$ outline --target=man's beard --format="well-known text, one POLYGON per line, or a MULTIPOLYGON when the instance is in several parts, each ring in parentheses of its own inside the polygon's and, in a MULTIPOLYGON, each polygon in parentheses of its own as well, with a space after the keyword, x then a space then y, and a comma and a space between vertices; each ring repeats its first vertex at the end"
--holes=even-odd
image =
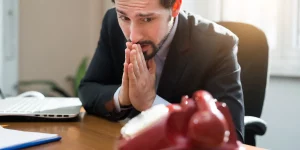
MULTIPOLYGON (((143 52, 145 60, 149 60, 154 57, 161 48, 164 43, 166 40, 169 34, 169 33, 165 35, 165 36, 157 46, 154 42, 153 42, 149 40, 141 41, 140 41, 135 44, 140 44, 142 48, 143 45, 150 45, 151 49, 150 49, 145 52, 143 52), (150 54, 147 54, 148 51, 152 52, 150 54), (152 48, 152 51, 151 50, 152 48)), ((129 42, 131 42, 130 38, 128 41, 129 42)))

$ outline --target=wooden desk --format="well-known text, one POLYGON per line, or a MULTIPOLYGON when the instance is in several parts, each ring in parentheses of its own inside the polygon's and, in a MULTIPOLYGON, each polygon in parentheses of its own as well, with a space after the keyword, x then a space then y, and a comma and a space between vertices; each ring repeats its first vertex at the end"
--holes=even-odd
MULTIPOLYGON (((94 116, 88 115, 83 112, 80 115, 80 121, 76 122, 16 122, 0 123, 0 124, 6 128, 27 131, 43 132, 50 133, 54 133, 62 136, 61 141, 42 145, 30 148, 27 150, 58 150, 62 149, 63 150, 67 149, 74 150, 81 150, 85 149, 90 150, 96 149, 111 150, 115 144, 117 139, 120 134, 120 130, 122 125, 118 123, 113 123, 94 116)), ((262 150, 262 149, 246 146, 246 150, 262 150)))

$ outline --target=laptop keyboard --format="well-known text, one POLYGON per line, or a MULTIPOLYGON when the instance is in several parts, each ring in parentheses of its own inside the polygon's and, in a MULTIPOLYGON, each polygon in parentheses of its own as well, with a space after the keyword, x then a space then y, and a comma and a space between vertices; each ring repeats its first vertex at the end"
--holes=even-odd
POLYGON ((3 117, 10 116, 18 116, 16 117, 23 116, 35 117, 44 118, 57 118, 55 119, 73 118, 79 115, 82 104, 79 98, 73 97, 68 98, 64 97, 47 97, 43 98, 29 97, 8 97, 10 98, 0 99, 0 118, 3 119, 3 117))
POLYGON ((0 109, 0 113, 36 113, 40 112, 40 111, 42 107, 47 105, 48 101, 43 100, 34 98, 22 98, 21 100, 15 99, 7 100, 3 100, 5 101, 1 102, 0 109))

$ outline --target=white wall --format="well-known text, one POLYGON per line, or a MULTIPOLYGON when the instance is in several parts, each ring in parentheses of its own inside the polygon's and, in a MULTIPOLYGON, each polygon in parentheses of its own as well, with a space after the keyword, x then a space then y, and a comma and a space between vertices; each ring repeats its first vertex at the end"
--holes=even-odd
POLYGON ((114 7, 114 4, 110 1, 112 0, 107 0, 103 1, 103 8, 102 6, 103 9, 102 10, 103 14, 110 8, 114 7))
POLYGON ((65 80, 66 76, 73 75, 75 74, 77 67, 84 56, 88 56, 91 58, 95 50, 97 42, 99 38, 100 29, 102 18, 102 9, 103 5, 101 0, 20 0, 20 55, 20 61, 19 65, 20 69, 20 80, 26 80, 41 79, 52 80, 56 82, 70 93, 72 92, 70 84, 65 80))
POLYGON ((182 3, 182 10, 188 10, 188 11, 202 16, 206 18, 208 18, 212 20, 220 20, 220 15, 219 15, 221 11, 220 8, 221 4, 220 6, 222 0, 183 0, 182 3))
POLYGON ((286 78, 272 77, 270 80, 267 91, 266 96, 265 102, 262 115, 262 119, 263 119, 268 123, 268 127, 266 135, 258 138, 258 146, 265 148, 268 148, 274 150, 294 150, 299 149, 300 145, 299 138, 300 140, 300 82, 300 78, 286 78))
POLYGON ((3 11, 2 12, 1 10, 3 10, 3 5, 3 1, 0 1, 0 86, 1 90, 3 87, 3 35, 2 37, 3 33, 3 11))

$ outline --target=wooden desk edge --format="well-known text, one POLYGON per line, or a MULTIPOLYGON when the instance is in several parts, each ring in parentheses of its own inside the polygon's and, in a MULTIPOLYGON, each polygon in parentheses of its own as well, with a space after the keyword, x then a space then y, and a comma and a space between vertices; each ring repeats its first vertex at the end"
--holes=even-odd
MULTIPOLYGON (((247 145, 244 144, 245 149, 248 150, 265 150, 267 149, 259 148, 247 145)), ((82 107, 80 110, 81 113, 85 113, 86 112, 84 108, 82 107)), ((0 126, 3 127, 7 127, 8 125, 1 124, 0 126)), ((87 114, 86 113, 86 115, 87 115, 87 114)))
MULTIPOLYGON (((244 145, 246 149, 247 150, 266 150, 266 149, 255 147, 248 145, 244 144, 244 145)), ((86 112, 84 108, 82 107, 80 111, 81 112, 86 112)))

